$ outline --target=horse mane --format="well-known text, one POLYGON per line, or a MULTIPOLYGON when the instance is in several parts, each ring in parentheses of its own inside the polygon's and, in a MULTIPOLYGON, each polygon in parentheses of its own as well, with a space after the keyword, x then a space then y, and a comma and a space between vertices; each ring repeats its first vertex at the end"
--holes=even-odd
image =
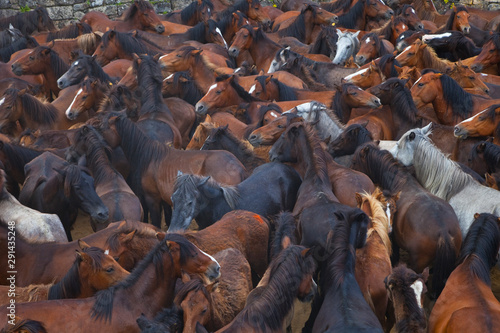
POLYGON ((347 11, 349 10, 353 0, 336 0, 338 1, 334 1, 326 3, 322 3, 321 6, 324 9, 330 12, 335 13, 347 11))
POLYGON ((108 47, 109 42, 110 38, 110 34, 114 34, 116 39, 126 53, 131 54, 135 53, 138 54, 148 54, 153 55, 159 53, 159 51, 154 50, 148 47, 145 43, 146 42, 157 48, 162 49, 158 47, 153 43, 147 39, 143 38, 140 32, 134 35, 134 33, 125 33, 113 30, 109 30, 103 34, 101 41, 104 47, 108 47))
POLYGON ((68 39, 77 38, 80 34, 80 26, 82 29, 82 34, 87 34, 93 32, 91 26, 84 22, 74 23, 66 26, 58 31, 50 32, 47 36, 46 43, 56 39, 68 39))
POLYGON ((408 25, 407 20, 407 19, 401 16, 396 16, 392 18, 394 19, 389 20, 381 27, 377 29, 374 29, 372 32, 384 39, 389 40, 391 39, 392 34, 392 30, 397 24, 402 23, 408 25))
POLYGON ((411 176, 405 167, 398 162, 391 154, 389 151, 381 150, 371 141, 360 146, 355 152, 352 164, 361 167, 361 170, 357 169, 367 174, 375 184, 385 189, 389 189, 392 193, 396 193, 407 181, 411 176), (365 160, 361 166, 359 160, 365 160))
POLYGON ((170 113, 168 106, 163 102, 162 91, 163 78, 159 64, 152 56, 146 55, 139 55, 141 61, 139 65, 135 59, 133 65, 137 72, 137 79, 141 92, 141 107, 140 114, 145 114, 155 112, 166 112, 170 113))
MULTIPOLYGON (((422 57, 423 61, 426 65, 425 66, 429 68, 434 68, 443 72, 445 72, 447 68, 452 67, 454 63, 449 61, 449 60, 439 58, 436 53, 434 49, 431 47, 427 47, 422 50, 422 57)), ((421 40, 417 40, 416 39, 415 44, 423 44, 421 40)))
POLYGON ((367 0, 359 0, 354 6, 350 7, 350 9, 345 13, 339 16, 338 17, 338 25, 347 29, 355 29, 358 18, 362 16, 364 12, 365 2, 367 0))
POLYGON ((290 37, 295 37, 298 41, 304 42, 306 35, 305 36, 306 30, 305 13, 310 10, 313 14, 313 17, 316 17, 316 6, 308 5, 302 9, 300 13, 289 26, 281 30, 277 30, 278 36, 283 37, 285 36, 290 37))
POLYGON ((106 240, 105 244, 111 251, 115 252, 119 250, 120 245, 119 236, 123 234, 129 234, 135 232, 133 237, 146 238, 156 238, 156 232, 154 229, 147 227, 143 224, 138 222, 128 221, 123 221, 115 232, 109 236, 106 240))
POLYGON ((11 169, 18 170, 24 170, 24 166, 29 162, 43 153, 45 151, 41 151, 18 145, 19 144, 13 144, 0 140, 0 150, 2 150, 9 159, 9 164, 11 165, 11 169))
MULTIPOLYGON (((230 25, 232 21, 232 12, 231 15, 226 15, 220 18, 221 19, 217 22, 217 25, 220 29, 222 34, 224 34, 230 25)), ((247 19, 245 14, 238 10, 233 13, 236 13, 238 17, 238 25, 242 26, 243 20, 247 19)))
MULTIPOLYGON (((211 178, 209 178, 207 182, 203 186, 209 188, 213 190, 219 190, 221 191, 226 202, 232 210, 236 209, 239 199, 239 194, 238 189, 234 186, 223 186, 211 178)), ((199 184, 206 179, 205 177, 197 175, 191 174, 185 174, 178 176, 174 185, 174 193, 182 187, 184 191, 191 193, 195 193, 199 192, 199 184)))
POLYGON ((272 110, 276 112, 277 113, 282 114, 283 111, 280 106, 274 103, 270 103, 270 104, 260 106, 259 110, 258 111, 258 117, 257 126, 253 129, 263 126, 264 117, 267 112, 272 110))
MULTIPOLYGON (((221 19, 222 19, 226 16, 231 16, 233 12, 239 11, 243 13, 247 13, 249 9, 249 4, 247 0, 238 0, 231 6, 225 9, 221 14, 220 20, 221 19)), ((252 0, 252 5, 256 2, 258 2, 258 0, 252 0)))
POLYGON ((491 285, 490 274, 490 270, 495 264, 498 258, 496 258, 500 244, 500 233, 498 225, 498 218, 494 215, 487 213, 481 213, 475 220, 470 227, 462 244, 461 250, 457 261, 458 265, 462 264, 468 259, 470 259, 468 269, 473 274, 489 286, 491 285))
MULTIPOLYGON (((107 145, 105 141, 95 128, 89 125, 88 124, 89 132, 84 137, 85 142, 87 149, 86 155, 87 157, 87 163, 93 171, 92 175, 96 184, 105 182, 116 177, 117 176, 122 177, 120 173, 111 165, 111 148, 107 145)), ((77 142, 75 136, 75 142, 77 142)))
POLYGON ((396 87, 390 91, 392 95, 391 101, 394 105, 394 108, 397 114, 398 114, 413 124, 417 123, 417 115, 418 111, 413 100, 410 89, 406 88, 405 82, 397 78, 390 78, 386 81, 388 85, 396 81, 398 83, 396 87))
POLYGON ((153 10, 154 12, 154 9, 150 2, 142 0, 135 0, 132 4, 122 15, 122 21, 125 21, 132 20, 135 15, 136 15, 138 11, 142 11, 153 10))
POLYGON ((282 250, 282 242, 284 237, 288 237, 290 240, 290 244, 297 244, 296 234, 295 232, 297 228, 296 226, 295 219, 292 213, 284 211, 279 214, 276 218, 274 222, 275 227, 276 231, 272 240, 270 251, 270 256, 271 260, 275 258, 282 250))
POLYGON ((182 99, 191 104, 194 105, 203 97, 203 93, 190 74, 189 71, 181 71, 173 74, 173 85, 176 86, 181 85, 182 89, 181 88, 182 94, 182 99), (187 81, 185 82, 179 81, 183 77, 187 81))
MULTIPOLYGON (((76 259, 71 267, 64 277, 57 283, 51 286, 48 293, 48 300, 70 298, 77 298, 80 294, 81 289, 81 284, 79 270, 80 265, 83 260, 81 256, 77 255, 76 259)), ((82 252, 88 255, 92 259, 91 268, 94 272, 102 269, 102 261, 105 256, 104 250, 97 247, 89 247, 82 249, 82 252)))
MULTIPOLYGON (((212 12, 214 8, 214 6, 210 0, 202 0, 201 4, 198 4, 198 1, 192 1, 190 4, 180 11, 181 20, 184 24, 189 21, 189 19, 195 15, 198 10, 202 10, 203 8, 208 7, 212 12)), ((173 12, 171 13, 170 13, 165 16, 167 19, 175 13, 173 12)))
POLYGON ((91 318, 95 320, 102 320, 106 321, 112 319, 113 303, 113 299, 116 291, 127 289, 135 285, 140 279, 149 265, 153 264, 155 268, 156 279, 165 279, 163 269, 162 255, 167 252, 172 260, 167 241, 173 241, 180 245, 180 261, 181 265, 185 263, 188 257, 193 256, 196 252, 196 246, 191 243, 183 236, 179 234, 167 233, 163 241, 159 242, 138 264, 128 277, 108 289, 100 291, 95 295, 95 302, 91 311, 91 318))
POLYGON ((444 24, 444 29, 443 31, 453 30, 453 23, 456 16, 458 12, 464 11, 468 13, 469 12, 468 9, 464 6, 460 6, 455 6, 451 12, 447 21, 445 25, 444 24))
POLYGON ((419 306, 415 296, 415 292, 408 283, 407 275, 408 269, 405 264, 400 264, 392 270, 391 277, 391 281, 395 283, 395 287, 400 291, 404 300, 404 305, 407 310, 409 317, 397 322, 396 325, 397 332, 414 332, 421 331, 422 328, 426 329, 427 323, 424 312, 419 306), (417 324, 418 328, 415 328, 415 324, 417 324))
POLYGON ((474 104, 471 94, 465 91, 457 82, 447 75, 444 74, 440 76, 440 80, 442 85, 443 95, 444 100, 451 106, 452 112, 455 118, 461 117, 465 119, 471 116, 473 110, 474 104))
POLYGON ((218 82, 226 80, 231 77, 234 78, 230 80, 230 84, 232 88, 236 91, 237 95, 245 102, 249 103, 258 101, 262 102, 263 101, 249 94, 237 81, 237 76, 224 74, 225 75, 221 75, 216 78, 216 82, 218 82))
POLYGON ((372 233, 375 232, 379 235, 383 243, 386 248, 389 255, 390 256, 392 252, 392 248, 391 241, 389 237, 389 224, 390 222, 384 210, 383 204, 376 198, 370 193, 365 192, 360 195, 367 200, 370 206, 373 215, 371 218, 372 223, 372 227, 368 229, 367 236, 368 239, 372 233))
POLYGON ((50 103, 41 101, 37 98, 27 93, 23 94, 24 95, 19 96, 24 110, 24 114, 33 120, 41 125, 51 125, 55 123, 58 117, 58 112, 57 108, 50 103))
POLYGON ((282 320, 286 315, 293 304, 299 286, 304 275, 313 273, 316 265, 312 256, 303 257, 302 252, 305 248, 297 245, 292 245, 279 253, 277 257, 271 262, 268 268, 270 272, 268 284, 264 287, 260 297, 256 298, 245 307, 237 316, 233 321, 233 325, 248 325, 261 332, 280 331, 282 328, 282 320))
MULTIPOLYGON (((209 137, 213 140, 218 141, 218 137, 224 136, 228 138, 229 140, 237 145, 237 149, 241 152, 241 154, 248 157, 254 157, 253 146, 246 140, 241 140, 234 135, 228 128, 227 126, 220 126, 216 128, 213 128, 210 132, 209 137)), ((207 139, 208 141, 208 136, 207 139)))
POLYGON ((19 39, 23 37, 22 31, 13 27, 11 28, 5 28, 5 30, 0 31, 0 48, 4 47, 10 44, 14 41, 19 39))
POLYGON ((27 48, 29 48, 30 44, 37 46, 39 46, 38 42, 32 37, 31 36, 23 37, 1 48, 0 49, 0 60, 4 62, 6 62, 10 61, 10 58, 12 54, 20 50, 27 48))
POLYGON ((414 161, 418 161, 421 167, 415 168, 417 177, 424 188, 433 194, 447 201, 465 186, 475 181, 472 177, 461 170, 457 163, 449 159, 431 142, 429 138, 420 133, 421 129, 412 130, 417 134, 414 140, 417 140, 415 144, 414 161))
POLYGON ((38 22, 41 17, 42 23, 49 31, 57 30, 45 7, 39 6, 37 8, 31 11, 23 13, 19 13, 15 15, 7 17, 0 18, 0 29, 9 29, 9 25, 12 24, 12 26, 22 31, 23 35, 29 35, 38 30, 38 22))
POLYGON ((86 54, 80 53, 80 54, 76 61, 81 61, 83 60, 90 65, 90 71, 86 74, 91 78, 95 78, 101 81, 102 82, 109 82, 113 83, 117 81, 115 80, 114 80, 105 72, 104 71, 100 64, 91 56, 86 54))
POLYGON ((191 291, 197 292, 201 291, 209 303, 210 313, 213 318, 213 310, 214 312, 212 301, 212 297, 201 280, 197 278, 194 278, 189 281, 183 284, 180 288, 176 293, 174 300, 174 304, 180 308, 182 302, 187 296, 191 291))
POLYGON ((386 77, 387 78, 398 77, 399 74, 395 67, 395 66, 402 67, 398 61, 396 60, 394 55, 391 54, 381 55, 378 65, 378 66, 381 71, 386 77), (390 63, 390 67, 388 73, 385 67, 390 63))
POLYGON ((241 29, 245 28, 252 36, 254 45, 255 44, 257 44, 261 41, 265 41, 273 46, 281 48, 281 45, 277 43, 268 37, 264 32, 260 26, 258 29, 254 29, 253 26, 249 25, 244 25, 241 29))
MULTIPOLYGON (((311 44, 308 52, 311 54, 324 54, 325 50, 324 51, 325 45, 325 39, 330 37, 334 39, 335 45, 338 39, 337 29, 335 27, 322 25, 321 30, 317 37, 311 44)), ((331 51, 329 53, 324 55, 330 56, 331 51)), ((329 48, 328 43, 326 47, 328 47, 329 50, 329 48)))
POLYGON ((98 45, 100 41, 100 37, 96 34, 92 32, 90 33, 86 33, 81 35, 77 37, 76 38, 78 46, 85 54, 92 54, 96 50, 98 45))
POLYGON ((429 10, 426 5, 426 0, 417 0, 412 3, 412 4, 417 12, 421 20, 426 20, 431 21, 433 22, 435 18, 439 14, 432 10, 429 10))
POLYGON ((119 84, 121 85, 113 85, 111 89, 107 93, 101 101, 99 105, 97 114, 104 114, 110 106, 113 109, 110 111, 118 111, 127 108, 126 112, 128 117, 132 117, 128 112, 137 112, 137 110, 129 110, 123 98, 125 95, 125 97, 134 101, 137 109, 137 105, 139 102, 134 94, 126 86, 119 84))
POLYGON ((500 33, 492 33, 486 41, 485 44, 490 41, 492 41, 495 47, 495 49, 500 49, 500 33))
POLYGON ((482 152, 484 157, 484 161, 491 172, 495 172, 500 166, 500 147, 493 143, 486 141, 482 141, 475 144, 471 151, 471 159, 473 160, 478 157, 478 153, 477 148, 481 145, 484 147, 482 152))
POLYGON ((202 22, 204 21, 198 23, 194 26, 186 31, 185 35, 187 36, 189 40, 193 40, 198 41, 202 43, 207 43, 207 41, 205 37, 205 34, 208 27, 209 31, 211 29, 215 27, 216 27, 215 21, 214 21, 210 19, 206 22, 202 22))
POLYGON ((21 332, 26 333, 48 333, 44 326, 42 322, 34 320, 26 319, 22 320, 16 316, 15 325, 11 325, 10 323, 7 323, 5 328, 0 331, 3 333, 17 333, 21 332))

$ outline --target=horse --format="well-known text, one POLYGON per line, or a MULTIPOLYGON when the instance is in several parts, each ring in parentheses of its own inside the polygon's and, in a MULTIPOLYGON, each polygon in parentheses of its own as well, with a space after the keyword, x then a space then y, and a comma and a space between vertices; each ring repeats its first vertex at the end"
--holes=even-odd
POLYGON ((154 43, 141 38, 137 32, 127 33, 121 32, 114 30, 109 30, 104 33, 102 37, 101 42, 95 51, 92 55, 96 57, 96 61, 103 67, 116 58, 121 59, 133 60, 133 55, 136 54, 149 54, 148 55, 163 54, 164 52, 162 48, 154 43))
POLYGON ((175 23, 193 26, 200 22, 204 22, 208 20, 212 15, 212 11, 214 10, 214 6, 210 0, 195 0, 181 10, 177 10, 169 13, 161 17, 164 19, 164 20, 175 23))
POLYGON ((448 202, 455 212, 463 235, 466 235, 473 221, 474 213, 479 212, 491 212, 496 215, 500 215, 500 192, 482 185, 477 182, 469 175, 462 171, 456 162, 452 161, 439 151, 429 138, 431 132, 430 124, 424 127, 411 130, 404 134, 390 153, 404 165, 414 165, 416 178, 430 192, 448 202), (471 198, 478 198, 471 202, 471 198))
POLYGON ((329 233, 327 243, 323 253, 318 253, 322 266, 321 276, 318 284, 323 291, 322 303, 320 302, 319 311, 308 319, 310 323, 314 320, 312 331, 319 332, 338 330, 348 332, 358 331, 383 332, 381 324, 365 299, 358 283, 355 278, 355 269, 356 261, 355 250, 364 247, 367 234, 368 219, 364 213, 347 220, 341 218, 329 233))
POLYGON ((360 66, 361 66, 377 58, 387 54, 392 54, 394 49, 390 50, 380 37, 376 33, 372 32, 367 34, 366 34, 361 38, 359 42, 360 44, 359 49, 355 54, 355 63, 360 66))
POLYGON ((71 103, 65 111, 65 116, 70 120, 74 120, 79 117, 82 113, 86 113, 89 115, 94 115, 100 106, 106 95, 110 94, 110 89, 108 85, 96 78, 87 78, 78 84, 79 88, 74 98, 71 103))
POLYGON ((84 15, 79 21, 89 24, 92 28, 93 31, 97 31, 106 32, 108 28, 121 32, 126 32, 133 29, 150 30, 160 34, 164 32, 165 28, 161 22, 161 18, 157 15, 153 6, 148 1, 140 0, 134 0, 134 2, 122 15, 120 20, 110 20, 107 16, 100 12, 96 11, 92 11, 84 15))
POLYGON ((369 66, 347 76, 342 79, 342 82, 351 83, 362 89, 367 89, 371 87, 375 86, 381 83, 386 79, 384 74, 377 64, 373 60, 369 65, 369 66))
POLYGON ((462 240, 462 235, 457 217, 452 207, 444 200, 430 193, 421 186, 413 176, 401 165, 396 161, 388 151, 379 149, 372 144, 366 144, 358 148, 352 160, 352 168, 364 172, 372 179, 374 183, 392 195, 401 192, 397 204, 397 210, 392 227, 394 240, 393 245, 394 261, 398 260, 399 247, 409 252, 409 266, 417 272, 421 272, 434 261, 434 272, 432 284, 434 293, 439 294, 444 286, 446 279, 454 268, 454 262, 457 256, 462 240))
POLYGON ((181 332, 184 326, 182 315, 178 307, 175 305, 169 308, 165 308, 155 316, 152 320, 148 318, 143 314, 136 319, 137 324, 141 330, 141 333, 169 332, 181 332))
POLYGON ((407 21, 408 25, 412 30, 416 31, 420 31, 424 30, 424 25, 421 20, 419 16, 416 12, 413 6, 408 4, 402 4, 404 5, 398 7, 395 14, 396 16, 400 16, 404 17, 407 21))
POLYGON ((234 318, 244 307, 247 296, 252 288, 250 267, 247 261, 241 252, 236 249, 230 248, 219 252, 214 255, 215 260, 220 264, 221 270, 221 278, 213 284, 206 286, 198 279, 190 279, 189 276, 183 277, 183 285, 176 294, 174 303, 183 310, 184 320, 184 330, 187 332, 195 331, 195 327, 197 322, 211 331, 215 331, 230 323, 234 318))
POLYGON ((2 167, 0 170, 0 206, 1 210, 0 219, 2 221, 1 225, 7 224, 8 226, 15 227, 19 235, 30 241, 51 242, 57 241, 64 242, 68 241, 64 228, 58 216, 54 214, 45 214, 30 208, 23 205, 11 194, 6 190, 6 183, 5 172, 2 167))
POLYGON ((366 128, 366 123, 364 124, 352 124, 346 127, 343 131, 337 138, 328 142, 328 146, 327 150, 333 158, 354 154, 357 147, 367 142, 373 141, 373 138, 370 132, 366 128))
POLYGON ((31 49, 36 47, 39 46, 39 45, 33 37, 23 37, 8 45, 2 48, 0 48, 0 61, 5 62, 9 62, 11 58, 12 55, 16 52, 27 48, 31 48, 31 49))
MULTIPOLYGON (((338 16, 338 25, 343 28, 361 30, 367 30, 366 27, 367 18, 375 18, 379 17, 385 19, 390 19, 394 12, 391 8, 378 0, 360 0, 356 1, 351 1, 351 6, 348 11, 338 16)), ((338 12, 334 11, 332 12, 336 13, 338 12)), ((328 10, 325 6, 324 8, 328 10)))
POLYGON ((423 298, 427 289, 425 284, 428 277, 428 270, 426 269, 421 275, 408 268, 404 264, 400 264, 392 270, 392 272, 384 279, 384 283, 391 301, 394 307, 395 313, 395 332, 400 333, 406 332, 423 333, 427 332, 427 322, 424 308, 423 307, 423 298))
POLYGON ((181 151, 150 139, 132 122, 121 115, 120 117, 111 117, 107 122, 106 119, 97 127, 108 143, 113 148, 121 145, 126 156, 129 161, 142 161, 131 165, 131 175, 133 179, 131 187, 139 198, 144 195, 144 214, 146 219, 146 208, 151 215, 151 219, 154 225, 159 226, 161 221, 161 212, 162 202, 171 205, 171 198, 177 171, 206 175, 210 175, 216 180, 229 185, 235 185, 241 182, 246 176, 246 172, 242 164, 231 153, 220 151, 181 151), (224 167, 220 168, 222 160, 224 167))
POLYGON ((271 21, 268 15, 264 10, 259 0, 238 0, 231 5, 225 8, 218 16, 219 21, 223 21, 225 17, 230 16, 235 12, 239 10, 243 14, 250 19, 259 22, 265 26, 269 26, 271 21))
POLYGON ((291 167, 278 163, 268 163, 256 168, 249 177, 236 186, 222 186, 210 178, 193 175, 181 175, 177 178, 172 196, 173 208, 172 221, 168 232, 173 232, 186 229, 194 218, 200 229, 205 228, 220 219, 223 215, 232 210, 239 209, 249 210, 265 217, 278 213, 284 210, 291 210, 295 204, 296 194, 301 182, 299 176, 291 167), (256 185, 261 191, 255 191, 256 185))
POLYGON ((38 46, 28 53, 12 63, 11 67, 13 73, 19 76, 28 74, 35 75, 41 74, 44 76, 47 87, 50 93, 50 98, 52 98, 52 94, 58 96, 60 89, 57 85, 57 79, 69 69, 68 65, 61 59, 57 53, 50 48, 45 46, 38 46))
POLYGON ((38 43, 49 42, 58 39, 71 39, 76 38, 81 35, 91 33, 93 32, 91 27, 87 23, 75 22, 77 23, 70 24, 59 30, 43 32, 38 33, 33 36, 37 41, 38 43))
POLYGON ((277 52, 269 68, 268 73, 272 73, 278 70, 285 70, 295 75, 301 79, 312 89, 318 86, 323 88, 317 90, 325 90, 334 88, 341 84, 341 79, 346 76, 356 71, 356 69, 346 68, 330 63, 316 62, 286 48, 284 48, 277 52))
POLYGON ((56 28, 46 8, 41 6, 37 6, 34 10, 22 13, 18 13, 15 15, 7 17, 0 18, 0 28, 1 30, 14 28, 19 29, 24 36, 30 35, 36 31, 55 31, 56 28))
POLYGON ((470 157, 472 161, 479 159, 485 164, 488 173, 493 174, 500 170, 500 164, 498 156, 499 156, 500 150, 499 146, 497 144, 487 141, 483 141, 476 144, 471 152, 470 157))
POLYGON ((227 325, 216 332, 231 332, 235 331, 256 332, 281 332, 283 329, 283 323, 293 304, 294 299, 297 297, 301 300, 306 300, 311 298, 315 292, 315 284, 312 279, 312 275, 316 267, 312 254, 313 251, 298 245, 290 245, 279 254, 271 263, 268 269, 269 275, 267 285, 263 287, 260 293, 250 301, 240 313, 227 325))
POLYGON ((445 332, 457 328, 464 329, 470 332, 493 332, 500 323, 500 304, 491 291, 490 269, 495 265, 500 245, 500 232, 498 226, 499 222, 497 216, 486 213, 476 213, 463 244, 458 261, 458 265, 449 277, 445 288, 433 307, 429 320, 429 331, 436 332, 445 332))
POLYGON ((347 59, 348 59, 352 56, 355 56, 359 50, 360 46, 360 42, 358 38, 359 31, 353 33, 349 31, 343 32, 341 30, 337 29, 338 38, 337 43, 337 51, 333 60, 332 61, 333 64, 340 65, 344 66, 347 59))
MULTIPOLYGON (((135 271, 124 280, 90 298, 74 300, 56 300, 33 303, 16 304, 16 315, 42 321, 44 326, 50 331, 64 331, 71 330, 77 332, 106 329, 115 332, 140 332, 135 320, 142 313, 151 317, 163 308, 172 305, 176 278, 181 277, 181 269, 190 274, 199 274, 209 283, 220 276, 220 266, 213 258, 206 255, 181 235, 169 234, 159 244, 155 246, 141 262, 135 271), (63 309, 74 311, 74 318, 70 322, 60 320, 60 314, 63 309), (151 289, 151 284, 156 287, 151 289)), ((4 326, 7 319, 3 319, 0 325, 4 326)), ((5 310, 1 317, 8 318, 5 310)))
POLYGON ((436 31, 438 33, 456 30, 463 32, 465 34, 469 34, 471 29, 469 22, 470 15, 467 8, 464 6, 454 6, 450 14, 446 23, 436 31))
POLYGON ((477 47, 468 37, 461 32, 455 31, 452 31, 440 34, 426 34, 422 36, 422 40, 434 50, 439 58, 443 58, 452 61, 457 61, 461 59, 465 59, 479 55, 481 51, 481 47, 477 47))
MULTIPOLYGON (((79 241, 80 250, 77 250, 74 262, 64 277, 57 283, 45 285, 31 285, 27 287, 20 287, 16 288, 16 299, 19 303, 40 301, 54 299, 79 298, 85 298, 93 296, 97 291, 106 289, 124 279, 130 274, 124 269, 110 256, 102 249, 95 247, 91 247, 83 241, 79 241)), ((0 301, 3 305, 9 303, 8 292, 9 286, 0 286, 1 294, 0 301)))
POLYGON ((1 113, 0 120, 0 131, 11 135, 18 136, 21 132, 27 128, 34 128, 43 130, 66 129, 78 122, 88 120, 88 114, 82 114, 77 118, 73 120, 67 119, 64 112, 63 105, 67 103, 69 94, 62 96, 52 103, 44 102, 29 94, 26 89, 9 88, 4 93, 1 99, 0 109, 1 113))
POLYGON ((417 109, 428 103, 432 103, 436 115, 440 123, 447 125, 454 125, 476 114, 494 104, 498 104, 500 100, 486 98, 482 96, 468 93, 446 74, 430 72, 421 75, 423 76, 415 83, 411 89, 411 93, 417 109))
MULTIPOLYGON (((190 29, 183 33, 171 34, 163 38, 164 42, 158 44, 164 49, 169 49, 176 48, 180 46, 184 43, 188 41, 196 41, 203 44, 208 43, 214 43, 226 48, 228 47, 226 42, 222 34, 215 21, 211 19, 200 22, 190 29)), ((140 37, 142 35, 139 33, 140 37)))
POLYGON ((79 208, 86 212, 96 221, 101 224, 106 223, 109 217, 109 213, 108 209, 97 195, 95 191, 93 178, 86 171, 75 165, 70 165, 62 159, 49 152, 47 152, 34 159, 25 166, 26 179, 19 197, 20 202, 31 207, 43 212, 53 213, 58 215, 65 229, 68 240, 72 240, 70 230, 76 219, 79 208))
MULTIPOLYGON (((492 33, 489 37, 483 46, 481 51, 470 66, 473 71, 477 72, 481 72, 487 67, 496 64, 500 62, 500 33, 492 33)), ((498 74, 497 72, 493 74, 498 74)))
POLYGON ((497 111, 500 107, 500 104, 493 104, 482 111, 473 116, 466 119, 455 125, 454 130, 454 134, 456 138, 462 139, 466 139, 467 137, 488 136, 493 136, 495 133, 499 123, 500 123, 500 119, 497 115, 497 111))
POLYGON ((24 37, 23 33, 20 30, 13 27, 11 23, 6 27, 2 28, 2 31, 0 31, 0 48, 6 47, 7 46, 24 37))
POLYGON ((267 161, 255 154, 252 146, 246 141, 242 141, 237 138, 228 130, 227 124, 226 126, 214 128, 209 132, 205 141, 199 150, 226 150, 232 153, 246 168, 248 172, 252 172, 256 168, 267 161))
MULTIPOLYGON (((95 191, 109 211, 109 222, 121 221, 123 220, 138 221, 142 220, 143 213, 141 204, 138 198, 130 188, 123 177, 112 165, 110 159, 110 149, 95 128, 89 125, 85 125, 79 129, 75 135, 75 143, 73 149, 80 153, 86 157, 86 162, 93 176, 95 185, 95 191)), ((104 226, 93 219, 91 219, 91 225, 94 231, 101 230, 104 226)))
POLYGON ((86 76, 90 78, 95 78, 100 80, 100 81, 109 85, 115 84, 119 81, 115 78, 111 78, 103 69, 96 60, 96 56, 91 56, 81 53, 77 53, 79 54, 75 54, 76 58, 72 63, 68 70, 61 76, 57 80, 57 84, 60 89, 63 89, 69 86, 77 84, 83 81, 86 76))
POLYGON ((379 187, 372 194, 364 193, 360 194, 356 192, 356 199, 358 203, 358 207, 366 213, 370 219, 365 246, 356 250, 356 255, 355 276, 365 299, 376 315, 381 325, 385 328, 390 328, 386 324, 386 314, 388 307, 388 294, 383 282, 385 277, 392 272, 390 257, 392 252, 392 247, 389 235, 391 228, 389 219, 386 213, 386 207, 380 200, 384 200, 382 192, 379 187))
POLYGON ((489 95, 493 98, 497 97, 494 91, 490 95, 490 88, 481 80, 481 75, 471 70, 469 66, 463 65, 460 59, 451 70, 446 73, 459 84, 463 88, 468 92, 474 94, 483 94, 489 95))

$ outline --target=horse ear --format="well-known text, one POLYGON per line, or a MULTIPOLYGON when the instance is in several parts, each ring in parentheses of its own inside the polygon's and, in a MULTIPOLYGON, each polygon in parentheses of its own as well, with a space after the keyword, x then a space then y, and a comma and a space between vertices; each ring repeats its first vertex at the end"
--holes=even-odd
POLYGON ((86 242, 81 239, 78 240, 78 244, 80 248, 80 249, 84 250, 90 248, 90 245, 86 243, 86 242))
POLYGON ((55 45, 55 44, 54 40, 50 41, 49 44, 47 44, 47 48, 48 47, 52 49, 55 45))
POLYGON ((427 44, 423 43, 421 43, 420 48, 423 49, 427 47, 427 44))
POLYGON ((74 50, 70 52, 70 56, 69 58, 71 62, 73 62, 78 58, 79 54, 79 52, 74 50))
POLYGON ((478 219, 480 215, 480 213, 475 213, 474 215, 474 219, 478 219))
POLYGON ((183 283, 187 283, 187 282, 191 281, 191 279, 190 275, 183 270, 181 270, 181 280, 183 283))
POLYGON ((217 280, 212 283, 206 286, 207 291, 210 293, 215 292, 219 286, 219 281, 217 280))
POLYGON ((41 53, 44 55, 48 55, 51 51, 51 50, 50 48, 47 48, 43 49, 41 53))
POLYGON ((477 144, 476 151, 480 153, 484 152, 486 147, 486 143, 485 142, 481 142, 478 146, 477 144))
POLYGON ((27 88, 25 88, 20 90, 19 89, 18 96, 21 96, 27 93, 27 88))
POLYGON ((156 237, 160 242, 163 241, 166 235, 166 233, 164 232, 157 232, 155 235, 156 237))
POLYGON ((359 29, 358 31, 351 36, 356 37, 359 35, 360 31, 359 29))
POLYGON ((495 186, 495 180, 493 176, 488 173, 485 173, 485 182, 488 187, 493 187, 494 184, 495 186))
POLYGON ((158 53, 154 55, 153 58, 155 61, 158 61, 161 55, 161 54, 158 53))
POLYGON ((131 232, 127 234, 123 237, 123 241, 126 243, 130 242, 134 237, 137 231, 136 229, 131 232))
POLYGON ((109 33, 108 37, 111 38, 113 38, 114 37, 116 33, 115 30, 110 30, 109 33))
POLYGON ((132 53, 132 56, 134 61, 139 59, 139 57, 136 53, 132 53))
POLYGON ((356 191, 355 196, 357 203, 358 208, 361 208, 363 200, 361 194, 357 192, 356 191))
POLYGON ((210 176, 208 176, 203 179, 201 181, 198 185, 199 186, 201 186, 208 182, 208 181, 210 178, 210 176))
POLYGON ((429 123, 429 124, 422 128, 422 133, 426 136, 430 135, 432 131, 431 132, 432 122, 429 123))
POLYGON ((424 281, 425 282, 427 282, 429 275, 429 267, 426 267, 420 275, 421 277, 424 281))
POLYGON ((360 152, 360 156, 363 158, 365 158, 369 150, 369 146, 365 146, 360 152))
POLYGON ((401 193, 401 191, 398 191, 393 197, 393 198, 395 202, 399 200, 401 193))
POLYGON ((201 325, 198 321, 196 322, 195 333, 208 333, 208 332, 202 324, 201 325))
POLYGON ((205 123, 206 122, 212 123, 213 121, 212 122, 212 118, 208 113, 205 119, 205 123))
POLYGON ((302 258, 303 256, 304 258, 309 255, 313 252, 310 248, 307 248, 301 251, 302 258))

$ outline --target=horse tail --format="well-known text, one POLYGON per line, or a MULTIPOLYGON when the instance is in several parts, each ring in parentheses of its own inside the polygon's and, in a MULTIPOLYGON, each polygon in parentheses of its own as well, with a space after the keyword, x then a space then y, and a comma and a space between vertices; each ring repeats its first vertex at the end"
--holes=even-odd
POLYGON ((445 286, 447 279, 455 268, 455 263, 457 258, 457 254, 456 249, 453 243, 450 235, 443 235, 439 237, 437 246, 435 259, 433 267, 434 267, 434 273, 432 279, 432 283, 433 293, 437 298, 443 290, 445 286))

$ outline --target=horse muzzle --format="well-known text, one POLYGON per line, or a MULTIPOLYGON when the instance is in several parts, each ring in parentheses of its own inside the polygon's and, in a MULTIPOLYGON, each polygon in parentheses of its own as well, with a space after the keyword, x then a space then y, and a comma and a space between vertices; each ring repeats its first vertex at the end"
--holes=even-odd
POLYGON ((19 64, 15 63, 11 66, 12 71, 15 75, 19 76, 23 75, 23 70, 21 66, 19 64))
POLYGON ((69 86, 69 85, 68 81, 64 80, 60 78, 60 79, 57 80, 57 85, 59 89, 63 89, 69 86))
POLYGON ((460 139, 466 139, 468 134, 467 130, 457 125, 454 128, 454 136, 460 139))
POLYGON ((379 98, 375 98, 370 101, 371 107, 376 108, 380 107, 382 105, 380 100, 379 98))
POLYGON ((165 28, 163 24, 159 24, 155 27, 155 31, 160 34, 162 34, 165 30, 165 28))
POLYGON ((252 134, 248 139, 248 140, 252 146, 256 147, 260 146, 260 145, 262 141, 262 137, 260 135, 252 134))
POLYGON ((96 221, 97 223, 101 223, 102 224, 108 222, 109 216, 109 212, 107 208, 107 207, 104 209, 100 209, 91 215, 92 219, 96 221))
POLYGON ((198 102, 195 106, 195 112, 199 115, 205 115, 207 113, 208 109, 205 103, 201 102, 198 102))
POLYGON ((229 48, 228 53, 231 57, 238 57, 238 56, 240 52, 240 50, 236 48, 232 47, 233 48, 229 48))
POLYGON ((366 57, 362 55, 358 56, 356 56, 355 59, 355 63, 360 66, 364 65, 366 62, 366 57))
POLYGON ((383 19, 389 19, 394 15, 394 11, 391 9, 386 12, 385 13, 383 17, 385 18, 383 19))
POLYGON ((470 32, 470 26, 465 26, 461 28, 461 29, 464 34, 469 34, 470 32))
POLYGON ((207 278, 210 282, 214 282, 216 280, 221 276, 220 269, 220 265, 216 262, 214 262, 207 270, 205 274, 207 278))

